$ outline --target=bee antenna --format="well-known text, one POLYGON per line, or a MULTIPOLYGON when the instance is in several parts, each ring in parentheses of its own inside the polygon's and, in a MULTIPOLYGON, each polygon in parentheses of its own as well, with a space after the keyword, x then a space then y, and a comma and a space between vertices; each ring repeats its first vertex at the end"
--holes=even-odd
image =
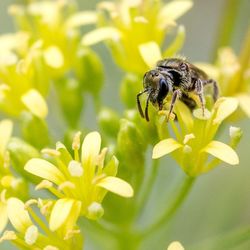
POLYGON ((138 94, 137 95, 137 106, 140 114, 143 119, 144 117, 143 110, 142 109, 140 100, 140 96, 146 92, 147 92, 147 89, 145 89, 145 90, 141 92, 138 94))
POLYGON ((145 113, 145 117, 148 122, 149 120, 148 111, 148 107, 149 101, 152 91, 151 91, 148 96, 146 102, 145 113))

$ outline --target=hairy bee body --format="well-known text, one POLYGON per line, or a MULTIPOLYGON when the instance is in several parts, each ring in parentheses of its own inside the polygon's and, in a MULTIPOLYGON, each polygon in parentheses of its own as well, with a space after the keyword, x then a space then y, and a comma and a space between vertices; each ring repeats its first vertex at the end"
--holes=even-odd
POLYGON ((145 111, 145 117, 147 121, 149 121, 148 112, 148 105, 149 101, 154 105, 158 106, 160 111, 163 107, 163 102, 169 93, 172 93, 172 98, 170 106, 169 117, 173 109, 175 103, 178 98, 181 100, 192 109, 195 107, 196 103, 193 99, 189 97, 189 93, 194 93, 199 97, 201 104, 203 112, 204 113, 205 106, 204 91, 204 86, 209 84, 213 84, 213 96, 214 102, 218 97, 218 88, 217 84, 214 80, 209 78, 206 73, 197 67, 187 61, 183 59, 177 58, 169 58, 157 62, 156 68, 149 71, 145 73, 143 80, 143 84, 144 90, 137 95, 137 103, 140 114, 144 119, 144 114, 142 110, 139 98, 141 94, 146 93, 148 94, 145 111))

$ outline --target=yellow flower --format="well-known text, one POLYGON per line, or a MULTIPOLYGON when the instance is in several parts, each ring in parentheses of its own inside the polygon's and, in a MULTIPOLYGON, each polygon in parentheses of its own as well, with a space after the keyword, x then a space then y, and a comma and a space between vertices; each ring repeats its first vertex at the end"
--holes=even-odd
MULTIPOLYGON (((178 118, 179 127, 176 125, 174 121, 170 121, 174 133, 177 139, 170 138, 164 139, 155 145, 153 149, 153 159, 156 159, 171 153, 177 162, 188 175, 193 176, 208 172, 215 167, 222 161, 233 166, 239 164, 239 159, 236 153, 232 147, 236 146, 241 136, 239 129, 235 128, 230 128, 231 147, 226 144, 219 141, 215 140, 216 134, 222 122, 236 110, 238 105, 237 99, 233 98, 219 98, 211 111, 206 110, 204 117, 201 110, 201 109, 194 110, 192 118, 191 112, 183 103, 179 102, 175 110, 178 118), (214 159, 210 159, 209 154, 216 158, 214 159)), ((159 131, 166 125, 165 120, 161 119, 158 126, 159 131)))
MULTIPOLYGON (((242 55, 238 57, 230 47, 224 47, 219 49, 218 53, 218 57, 214 65, 203 63, 196 64, 203 69, 213 78, 218 82, 220 89, 220 96, 229 96, 237 98, 239 102, 240 111, 241 110, 245 116, 250 117, 250 108, 249 110, 250 102, 250 54, 249 50, 250 32, 249 33, 248 43, 246 46, 248 51, 245 52, 243 47, 242 55)), ((236 117, 240 117, 240 113, 238 112, 236 117)))
MULTIPOLYGON (((82 45, 91 45, 104 40, 107 40, 107 44, 111 49, 113 55, 118 65, 126 71, 141 74, 148 70, 149 60, 152 67, 152 61, 156 62, 156 60, 160 59, 160 54, 159 46, 162 46, 166 35, 176 25, 175 21, 192 7, 192 2, 188 0, 172 1, 165 4, 161 1, 152 1, 148 0, 144 1, 140 0, 135 1, 121 0, 123 1, 109 2, 102 2, 98 5, 99 13, 99 22, 100 28, 90 32, 82 38, 82 45)), ((162 54, 165 57, 172 55, 181 47, 184 40, 185 34, 184 28, 181 25, 178 29, 176 38, 168 49, 162 54)))
POLYGON ((0 122, 0 233, 4 229, 7 224, 8 220, 6 206, 6 198, 12 196, 10 195, 15 195, 19 194, 19 198, 20 197, 26 196, 27 192, 27 186, 22 179, 14 176, 13 175, 10 169, 10 164, 9 153, 7 149, 7 145, 11 136, 12 132, 13 124, 11 121, 6 119, 0 122))
POLYGON ((68 199, 62 200, 54 204, 55 209, 53 209, 50 216, 52 221, 53 221, 55 217, 63 217, 62 224, 56 224, 48 225, 49 214, 43 212, 53 205, 48 203, 47 204, 40 200, 30 200, 25 204, 17 198, 12 197, 7 200, 6 212, 9 220, 15 231, 5 231, 0 239, 0 242, 7 240, 10 240, 14 244, 18 246, 22 246, 26 249, 35 249, 36 247, 40 249, 68 249, 66 250, 75 249, 79 250, 82 249, 83 240, 80 234, 80 231, 76 225, 77 214, 80 212, 79 205, 76 201, 68 199), (41 219, 41 215, 37 215, 37 212, 30 207, 35 204, 40 208, 40 210, 45 218, 41 219), (61 210, 62 206, 68 208, 61 210))
POLYGON ((48 149, 42 151, 50 155, 54 158, 53 164, 46 160, 35 158, 28 161, 24 168, 29 172, 44 179, 36 188, 46 188, 60 199, 55 202, 50 219, 50 224, 53 230, 62 224, 72 208, 76 204, 81 215, 87 216, 89 218, 96 219, 103 215, 103 209, 101 205, 103 199, 108 190, 123 197, 129 197, 133 196, 133 189, 127 182, 117 177, 115 177, 117 173, 118 161, 114 156, 107 164, 104 164, 107 147, 100 151, 101 143, 101 138, 98 132, 90 132, 83 140, 81 151, 81 157, 79 157, 80 139, 80 132, 75 135, 72 146, 74 153, 73 158, 63 144, 58 141, 56 150, 48 149), (59 217, 60 213, 65 215, 59 217))
POLYGON ((168 246, 167 250, 184 250, 184 248, 180 242, 178 241, 175 241, 171 242, 172 243, 168 246))

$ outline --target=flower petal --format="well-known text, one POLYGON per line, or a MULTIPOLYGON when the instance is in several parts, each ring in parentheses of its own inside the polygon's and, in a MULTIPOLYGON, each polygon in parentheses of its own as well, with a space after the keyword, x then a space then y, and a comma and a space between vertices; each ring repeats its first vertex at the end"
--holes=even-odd
POLYGON ((82 144, 82 150, 81 157, 83 165, 83 166, 88 162, 94 163, 96 161, 100 151, 101 145, 101 137, 99 133, 95 131, 96 132, 92 132, 86 135, 82 144))
POLYGON ((112 40, 117 41, 120 39, 121 35, 120 31, 117 29, 113 27, 102 27, 104 28, 99 28, 95 30, 91 31, 85 35, 84 36, 82 39, 81 43, 86 46, 94 45, 95 44, 105 40, 112 40))
POLYGON ((174 151, 179 148, 184 146, 175 140, 171 138, 169 138, 161 141, 154 146, 153 151, 152 158, 155 159, 159 158, 174 151))
POLYGON ((74 201, 73 199, 69 199, 63 198, 65 199, 61 199, 57 200, 52 209, 52 210, 49 222, 49 227, 51 231, 54 231, 61 227, 67 219, 70 214, 73 204, 74 206, 74 201))
POLYGON ((184 250, 184 248, 181 243, 177 241, 174 241, 168 246, 167 250, 184 250))
POLYGON ((42 178, 50 181, 58 185, 59 185, 66 180, 64 176, 56 166, 45 160, 37 158, 34 158, 30 160, 25 164, 24 168, 26 171, 42 178))
POLYGON ((27 228, 33 224, 28 213, 25 209, 24 203, 20 200, 16 198, 9 198, 7 202, 7 211, 8 217, 11 222, 11 223, 16 230, 20 232, 25 233, 27 228))
POLYGON ((155 66, 157 61, 158 61, 162 58, 161 53, 159 46, 156 42, 152 41, 150 42, 149 42, 142 44, 139 45, 139 51, 142 58, 144 62, 145 62, 149 69, 154 67, 155 66))
POLYGON ((13 125, 12 121, 10 120, 5 119, 0 122, 0 155, 4 155, 6 148, 6 146, 10 138, 12 133, 13 125))
POLYGON ((82 12, 78 12, 70 17, 66 22, 66 27, 69 28, 73 28, 78 27, 82 25, 86 25, 96 23, 97 19, 97 15, 96 12, 92 11, 80 11, 82 12))
POLYGON ((48 112, 47 104, 46 103, 42 95, 35 89, 31 89, 28 91, 23 95, 22 95, 21 99, 23 103, 31 113, 43 119, 47 116, 48 112))
POLYGON ((245 94, 240 94, 242 95, 237 95, 238 101, 239 99, 239 104, 241 108, 248 117, 250 117, 250 96, 245 94))
POLYGON ((6 204, 2 202, 0 202, 0 234, 1 234, 3 230, 4 230, 6 226, 8 221, 7 208, 6 204))
POLYGON ((192 1, 188 0, 180 0, 176 1, 172 1, 164 5, 160 12, 158 16, 158 21, 159 27, 165 28, 170 23, 174 21, 187 12, 193 5, 192 1))
POLYGON ((215 104, 215 109, 217 106, 217 110, 214 120, 213 118, 213 123, 216 124, 220 123, 228 117, 237 109, 238 105, 238 100, 235 98, 229 97, 225 97, 227 98, 222 98, 218 99, 216 103, 215 104))
POLYGON ((125 181, 121 179, 116 177, 109 176, 100 180, 97 184, 97 186, 103 187, 105 189, 121 196, 126 197, 132 197, 134 192, 133 193, 133 189, 130 184, 125 181))
POLYGON ((52 68, 53 68, 57 69, 62 67, 64 64, 64 57, 62 51, 58 48, 60 47, 54 46, 49 46, 44 52, 44 57, 46 64, 52 68))
POLYGON ((239 159, 237 153, 229 146, 221 142, 217 141, 211 141, 206 147, 201 150, 205 152, 206 152, 227 163, 231 165, 235 165, 239 164, 239 159))

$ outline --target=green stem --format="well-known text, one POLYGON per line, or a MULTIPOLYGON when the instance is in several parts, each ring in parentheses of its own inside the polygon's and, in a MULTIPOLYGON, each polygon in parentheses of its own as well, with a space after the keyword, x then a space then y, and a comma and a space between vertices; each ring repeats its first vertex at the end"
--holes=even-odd
POLYGON ((156 231, 166 224, 173 216, 181 206, 189 193, 194 182, 195 178, 187 176, 185 176, 185 179, 181 187, 180 188, 179 193, 175 195, 170 203, 170 206, 169 206, 158 220, 143 231, 141 234, 142 237, 146 237, 152 233, 156 231))
POLYGON ((159 163, 159 160, 153 160, 151 168, 151 172, 147 182, 146 185, 145 189, 144 189, 142 194, 139 198, 138 205, 136 208, 136 212, 134 213, 138 214, 145 206, 149 196, 153 188, 154 183, 157 176, 159 163))
POLYGON ((227 0, 225 3, 226 6, 223 8, 225 9, 224 14, 219 22, 220 24, 217 34, 218 33, 217 37, 218 37, 214 47, 213 60, 215 60, 217 53, 218 48, 225 46, 227 46, 230 44, 235 27, 237 19, 237 16, 239 12, 240 4, 241 1, 237 0, 227 0))
POLYGON ((229 233, 225 233, 213 239, 206 240, 192 247, 189 248, 192 250, 194 250, 203 249, 205 245, 207 249, 219 250, 224 249, 234 249, 243 244, 246 242, 250 241, 250 236, 249 238, 250 232, 250 228, 248 227, 246 228, 241 228, 229 233))

